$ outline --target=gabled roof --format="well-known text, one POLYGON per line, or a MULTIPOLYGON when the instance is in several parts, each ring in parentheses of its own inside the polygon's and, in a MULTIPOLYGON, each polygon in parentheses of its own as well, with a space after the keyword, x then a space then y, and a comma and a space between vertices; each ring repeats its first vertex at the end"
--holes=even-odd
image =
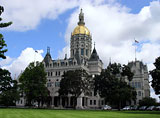
POLYGON ((89 60, 90 61, 98 61, 99 59, 99 57, 95 48, 95 46, 93 50, 93 51, 89 60))
POLYGON ((50 53, 47 53, 45 56, 44 60, 43 60, 47 66, 49 64, 50 60, 52 60, 50 53))

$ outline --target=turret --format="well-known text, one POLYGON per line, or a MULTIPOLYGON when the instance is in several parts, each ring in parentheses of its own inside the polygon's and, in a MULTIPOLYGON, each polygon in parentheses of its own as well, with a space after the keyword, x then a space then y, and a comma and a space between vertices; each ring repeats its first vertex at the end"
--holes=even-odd
POLYGON ((77 23, 78 25, 73 31, 71 35, 70 52, 71 58, 76 58, 78 62, 81 62, 78 64, 81 64, 82 60, 87 60, 89 59, 91 55, 92 45, 92 39, 90 33, 90 32, 87 27, 85 27, 84 17, 84 13, 82 12, 82 8, 79 15, 79 22, 77 23))
POLYGON ((51 48, 47 47, 47 54, 46 54, 44 59, 43 62, 44 62, 46 67, 49 66, 49 65, 52 60, 50 53, 50 49, 51 48))

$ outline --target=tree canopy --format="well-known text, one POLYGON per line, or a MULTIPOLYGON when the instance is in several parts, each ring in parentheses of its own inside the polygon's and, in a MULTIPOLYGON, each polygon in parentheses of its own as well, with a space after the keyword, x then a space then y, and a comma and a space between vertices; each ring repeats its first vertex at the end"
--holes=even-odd
MULTIPOLYGON (((60 83, 59 96, 68 96, 66 95, 71 94, 76 98, 78 98, 82 93, 87 92, 90 88, 90 79, 91 79, 90 77, 85 70, 72 70, 65 72, 64 75, 63 75, 60 83)), ((74 105, 75 107, 75 104, 74 105)))
POLYGON ((156 68, 151 71, 150 72, 150 73, 152 77, 152 81, 151 85, 153 88, 155 92, 155 94, 159 95, 160 93, 160 57, 158 57, 155 61, 155 63, 154 64, 156 68))
POLYGON ((24 95, 24 98, 25 96, 27 102, 26 105, 30 106, 34 105, 32 103, 32 101, 37 101, 39 106, 40 102, 43 104, 49 95, 49 92, 46 86, 47 79, 46 78, 46 73, 44 67, 44 65, 42 63, 36 62, 36 66, 34 63, 30 63, 28 67, 26 68, 22 74, 19 79, 20 85, 21 90, 24 95))
MULTIPOLYGON (((3 35, 0 33, 0 58, 4 59, 7 57, 3 54, 8 51, 6 50, 8 49, 2 49, 8 45, 5 43, 3 35)), ((2 20, 1 16, 0 18, 0 28, 8 27, 8 26, 12 24, 12 22, 4 23, 1 22, 2 20)), ((4 9, 1 5, 0 8, 0 17, 3 12, 4 12, 4 9)))
POLYGON ((139 101, 139 105, 142 106, 151 106, 156 105, 156 99, 154 98, 148 97, 147 97, 143 98, 143 99, 139 101))
POLYGON ((19 97, 19 94, 17 90, 18 88, 17 81, 12 79, 10 75, 10 72, 8 70, 2 69, 0 67, 0 105, 8 106, 15 105, 17 99, 18 101, 19 97))
POLYGON ((135 100, 136 98, 136 93, 135 89, 128 85, 126 81, 131 81, 133 77, 133 74, 128 66, 125 65, 121 66, 120 64, 114 63, 115 64, 111 64, 106 68, 108 69, 103 70, 100 75, 98 75, 94 78, 95 84, 94 82, 95 88, 95 93, 98 92, 100 96, 105 98, 107 102, 109 102, 111 104, 118 104, 119 109, 121 108, 121 104, 127 102, 125 101, 135 100))
MULTIPOLYGON (((4 69, 1 69, 0 67, 0 105, 8 106, 13 105, 15 105, 16 100, 20 99, 19 98, 19 94, 17 90, 17 82, 16 80, 12 80, 11 75, 10 77, 10 72, 8 70, 4 69)), ((6 56, 3 54, 8 50, 3 48, 7 46, 4 40, 4 38, 2 34, 0 32, 0 58, 5 59, 6 59, 6 56)), ((1 23, 2 19, 1 17, 0 18, 0 28, 3 28, 8 26, 12 24, 12 22, 5 23, 1 23)), ((1 15, 4 11, 4 9, 1 5, 0 8, 0 16, 2 16, 1 15)))

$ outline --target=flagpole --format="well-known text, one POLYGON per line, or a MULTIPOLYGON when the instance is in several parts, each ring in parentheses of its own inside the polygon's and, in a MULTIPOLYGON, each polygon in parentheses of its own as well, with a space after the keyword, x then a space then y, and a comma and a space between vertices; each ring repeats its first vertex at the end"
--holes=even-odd
POLYGON ((35 57, 36 59, 36 52, 34 52, 34 66, 36 66, 35 57))
POLYGON ((137 60, 136 57, 136 44, 135 47, 135 62, 137 60))
POLYGON ((140 42, 136 40, 135 39, 134 37, 135 44, 135 61, 137 61, 136 54, 136 45, 137 47, 136 43, 137 44, 140 42))

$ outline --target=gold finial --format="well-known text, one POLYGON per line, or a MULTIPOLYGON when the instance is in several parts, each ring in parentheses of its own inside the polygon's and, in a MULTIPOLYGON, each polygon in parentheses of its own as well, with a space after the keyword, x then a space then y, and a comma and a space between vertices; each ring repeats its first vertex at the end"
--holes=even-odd
POLYGON ((84 13, 82 11, 82 7, 79 15, 79 20, 78 25, 85 25, 84 18, 84 13))

